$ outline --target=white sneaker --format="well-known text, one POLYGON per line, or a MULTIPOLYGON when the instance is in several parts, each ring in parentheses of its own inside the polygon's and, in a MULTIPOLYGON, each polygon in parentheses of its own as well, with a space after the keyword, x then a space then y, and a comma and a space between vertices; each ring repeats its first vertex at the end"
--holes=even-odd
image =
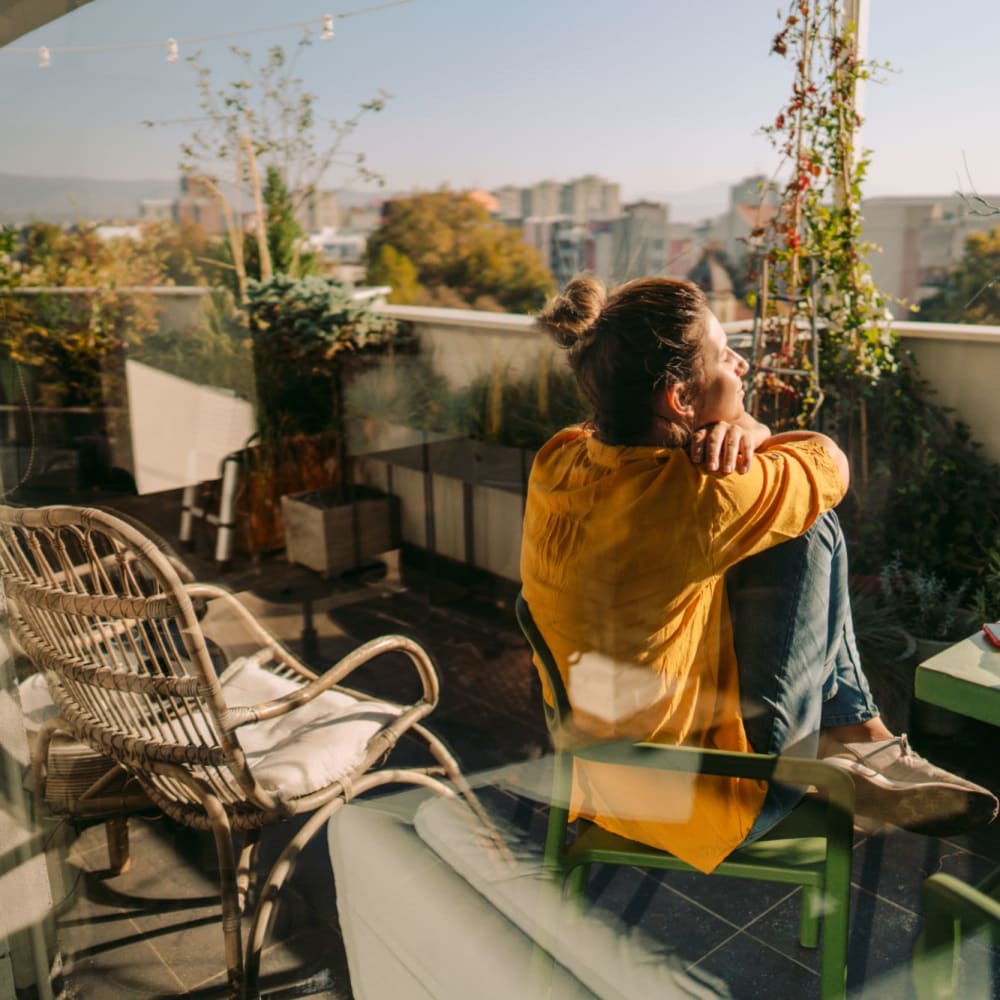
POLYGON ((905 735, 877 742, 843 744, 826 734, 820 734, 819 758, 846 771, 854 779, 857 814, 893 824, 898 827, 930 836, 952 836, 987 825, 997 816, 998 798, 987 789, 933 765, 911 749, 905 735))

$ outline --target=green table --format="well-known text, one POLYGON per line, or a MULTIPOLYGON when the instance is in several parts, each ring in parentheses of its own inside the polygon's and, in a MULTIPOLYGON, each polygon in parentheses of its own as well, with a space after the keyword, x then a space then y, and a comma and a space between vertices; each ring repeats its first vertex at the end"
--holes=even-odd
POLYGON ((992 646, 980 631, 919 664, 916 671, 915 696, 919 699, 974 719, 1000 726, 1000 648, 992 646))

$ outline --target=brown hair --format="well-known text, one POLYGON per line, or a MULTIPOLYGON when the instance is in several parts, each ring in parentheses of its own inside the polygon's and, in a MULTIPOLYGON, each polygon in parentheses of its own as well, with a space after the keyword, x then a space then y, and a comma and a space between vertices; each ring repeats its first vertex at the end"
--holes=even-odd
MULTIPOLYGON (((666 278, 645 278, 633 280, 608 293, 600 281, 587 275, 572 279, 562 293, 552 298, 536 320, 567 351, 570 365, 592 407, 597 433, 608 444, 624 445, 648 443, 658 422, 654 399, 664 385, 698 380, 702 336, 707 317, 707 303, 703 290, 690 282, 666 278)), ((660 426, 660 435, 676 446, 685 443, 690 430, 676 424, 660 426)))

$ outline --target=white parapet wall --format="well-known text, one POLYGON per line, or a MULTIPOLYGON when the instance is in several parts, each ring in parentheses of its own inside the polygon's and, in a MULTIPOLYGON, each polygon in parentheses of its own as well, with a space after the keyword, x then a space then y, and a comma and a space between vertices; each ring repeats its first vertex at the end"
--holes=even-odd
POLYGON ((1000 463, 1000 326, 982 326, 913 322, 898 322, 893 324, 904 348, 912 351, 918 362, 921 375, 935 390, 935 401, 954 410, 956 416, 970 426, 973 438, 984 445, 984 457, 1000 463))
POLYGON ((534 328, 534 320, 532 316, 481 311, 394 305, 383 305, 377 311, 395 319, 412 323, 422 349, 438 372, 455 388, 465 386, 484 373, 488 373, 501 366, 512 376, 533 370, 540 356, 557 354, 558 349, 550 339, 534 328))
MULTIPOLYGON (((936 401, 955 410, 955 415, 971 427, 974 439, 983 444, 985 457, 1000 463, 1000 326, 980 326, 900 321, 893 324, 904 348, 914 352, 922 375, 936 391, 936 401)), ((456 388, 501 364, 512 372, 531 369, 543 351, 558 356, 558 349, 542 334, 534 329, 531 316, 395 305, 379 306, 381 312, 412 324, 423 349, 429 354, 436 369, 456 388)), ((725 324, 732 341, 738 346, 748 338, 746 323, 725 324)))

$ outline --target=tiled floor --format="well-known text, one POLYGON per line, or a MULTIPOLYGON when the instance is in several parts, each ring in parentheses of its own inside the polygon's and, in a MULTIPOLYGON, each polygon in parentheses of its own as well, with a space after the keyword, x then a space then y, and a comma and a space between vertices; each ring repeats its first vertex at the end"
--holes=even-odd
MULTIPOLYGON (((224 581, 241 592, 293 647, 302 647, 303 610, 307 610, 317 631, 311 659, 321 666, 371 636, 396 630, 413 636, 430 648, 442 675, 442 698, 430 726, 449 743, 467 773, 540 755, 547 746, 537 686, 527 650, 508 609, 467 589, 437 581, 435 604, 426 600, 426 577, 412 573, 407 591, 374 588, 364 578, 327 584, 305 571, 274 565, 237 567, 224 581)), ((58 919, 66 998, 225 997, 222 939, 210 841, 159 818, 131 821, 133 869, 109 878, 102 826, 92 827, 68 842, 58 919)), ((624 919, 657 935, 723 995, 746 998, 818 996, 817 954, 797 946, 798 891, 771 884, 607 868, 594 873, 590 894, 624 919)), ((849 985, 852 995, 886 999, 915 997, 909 971, 910 950, 920 926, 920 886, 925 875, 942 870, 974 882, 1000 861, 1000 829, 946 841, 897 832, 856 836, 849 985)), ((265 996, 351 998, 349 972, 338 930, 335 889, 323 837, 317 837, 283 893, 272 941, 262 963, 265 996)), ((995 787, 1000 786, 1000 768, 992 751, 1000 734, 971 725, 955 738, 922 744, 923 751, 995 787)), ((962 998, 971 1000, 1000 994, 991 984, 994 957, 974 941, 965 964, 962 998)), ((357 681, 374 692, 403 698, 409 683, 391 663, 357 681)), ((273 857, 288 831, 279 827, 265 834, 265 853, 273 857)), ((203 578, 211 574, 208 564, 192 559, 203 578)), ((539 814, 520 809, 538 827, 539 814)))

